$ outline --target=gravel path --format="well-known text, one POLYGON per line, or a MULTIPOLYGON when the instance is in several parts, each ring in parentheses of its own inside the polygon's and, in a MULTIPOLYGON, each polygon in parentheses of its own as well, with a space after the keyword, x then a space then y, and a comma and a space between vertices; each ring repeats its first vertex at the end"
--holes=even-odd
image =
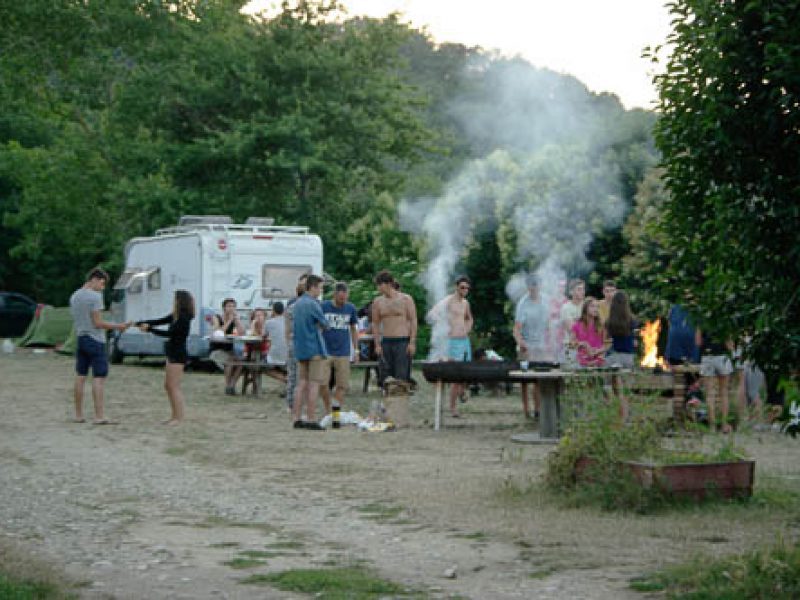
MULTIPOLYGON (((607 555, 617 548, 634 562, 664 551, 627 549, 612 538, 592 548, 569 514, 554 534, 533 513, 520 522, 513 504, 505 506, 497 494, 507 480, 528 476, 533 467, 541 468, 547 449, 513 447, 507 442, 519 419, 516 404, 485 404, 485 414, 467 404, 466 420, 490 419, 499 426, 451 429, 435 435, 427 426, 390 434, 360 434, 354 431, 298 432, 290 428, 275 387, 261 399, 222 397, 219 376, 200 373, 187 374, 188 422, 176 430, 157 425, 166 415, 161 369, 137 365, 114 367, 108 383, 107 413, 122 422, 114 427, 71 423, 72 360, 56 355, 18 353, 0 358, 0 465, 0 535, 19 543, 83 584, 79 593, 86 598, 294 598, 298 595, 239 582, 248 575, 289 569, 363 564, 389 579, 434 597, 493 598, 609 598, 642 597, 627 589, 627 579, 642 566, 619 567, 607 555), (241 570, 224 564, 249 551, 266 556, 264 564, 241 570), (443 576, 455 567, 455 578, 443 576)), ((612 537, 622 521, 598 519, 612 537)))

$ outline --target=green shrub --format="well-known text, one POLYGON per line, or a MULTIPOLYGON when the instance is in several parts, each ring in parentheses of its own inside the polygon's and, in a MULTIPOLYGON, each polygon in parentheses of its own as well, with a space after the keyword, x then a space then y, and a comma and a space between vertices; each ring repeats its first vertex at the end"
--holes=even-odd
POLYGON ((773 600, 792 599, 800 597, 800 547, 796 544, 786 544, 780 541, 775 547, 754 551, 741 555, 715 560, 700 559, 659 572, 632 579, 630 584, 633 589, 644 592, 663 591, 671 598, 703 599, 742 598, 769 598, 773 600))
POLYGON ((735 446, 733 436, 713 438, 719 442, 709 448, 704 443, 705 438, 697 432, 691 432, 680 438, 667 442, 664 436, 666 424, 640 406, 636 412, 637 417, 628 423, 621 423, 619 401, 603 399, 603 391, 598 385, 580 384, 571 386, 565 395, 565 411, 571 419, 556 449, 548 457, 545 478, 545 486, 560 499, 572 505, 595 505, 607 510, 633 510, 639 512, 647 512, 666 505, 687 504, 687 500, 674 498, 657 486, 643 488, 623 462, 630 461, 650 462, 663 465, 683 463, 703 463, 744 459, 744 452, 735 446))

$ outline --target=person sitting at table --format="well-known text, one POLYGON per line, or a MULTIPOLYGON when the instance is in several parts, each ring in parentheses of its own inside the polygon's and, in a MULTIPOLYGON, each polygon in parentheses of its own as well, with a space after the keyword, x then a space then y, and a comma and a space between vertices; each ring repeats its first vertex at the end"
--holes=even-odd
POLYGON ((278 301, 273 304, 272 310, 273 316, 265 322, 265 330, 268 336, 270 344, 268 353, 266 357, 267 364, 280 370, 286 373, 287 357, 286 330, 286 321, 284 317, 284 304, 278 301))
POLYGON ((268 352, 270 343, 268 337, 265 327, 266 321, 266 310, 263 308, 257 308, 253 310, 250 324, 247 335, 261 338, 261 342, 246 342, 246 350, 248 359, 251 358, 254 349, 258 349, 262 357, 266 356, 268 352))
MULTIPOLYGON (((217 330, 224 336, 243 335, 245 330, 238 315, 236 301, 232 298, 226 298, 222 303, 223 315, 214 315, 212 322, 215 337, 218 337, 217 330)), ((225 394, 230 395, 235 395, 235 385, 241 373, 241 367, 233 364, 236 359, 233 342, 229 340, 212 343, 220 350, 222 350, 227 354, 224 368, 225 378, 225 394)))
MULTIPOLYGON (((611 340, 611 351, 605 359, 609 366, 627 369, 632 369, 634 365, 634 355, 636 344, 635 330, 639 328, 639 324, 632 313, 628 297, 624 291, 618 290, 613 295, 610 302, 608 316, 605 322, 606 331, 611 340)), ((628 420, 628 405, 624 396, 622 379, 620 375, 613 375, 611 379, 612 387, 620 402, 621 419, 628 420)))
POLYGON ((580 367, 602 367, 605 363, 605 355, 610 345, 599 315, 599 306, 597 300, 589 296, 583 303, 580 317, 573 325, 571 329, 573 345, 577 350, 577 360, 580 367))

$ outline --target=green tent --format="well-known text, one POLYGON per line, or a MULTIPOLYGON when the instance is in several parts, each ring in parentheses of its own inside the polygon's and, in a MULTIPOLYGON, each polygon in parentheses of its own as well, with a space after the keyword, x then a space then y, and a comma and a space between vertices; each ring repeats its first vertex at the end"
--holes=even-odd
POLYGON ((57 348, 57 352, 64 354, 73 355, 75 354, 77 347, 77 336, 75 331, 73 327, 70 333, 66 340, 64 341, 63 345, 57 348))
POLYGON ((73 327, 72 318, 68 307, 60 307, 44 306, 39 310, 37 315, 31 322, 27 330, 17 342, 17 346, 24 347, 38 346, 51 347, 64 343, 70 335, 73 327))
MULTIPOLYGON (((71 328, 68 336, 61 346, 57 347, 56 351, 62 354, 73 355, 75 354, 77 347, 77 336, 74 328, 71 328)), ((112 321, 112 315, 110 311, 103 311, 101 314, 104 321, 112 321)))

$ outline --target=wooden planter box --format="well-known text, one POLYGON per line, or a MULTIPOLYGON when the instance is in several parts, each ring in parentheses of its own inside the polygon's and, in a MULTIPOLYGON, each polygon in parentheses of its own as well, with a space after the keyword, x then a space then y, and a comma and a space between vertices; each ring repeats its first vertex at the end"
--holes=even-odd
POLYGON ((755 469, 755 463, 752 459, 733 462, 705 463, 688 463, 668 465, 660 465, 651 463, 629 462, 624 463, 643 487, 648 488, 655 486, 675 496, 701 500, 708 496, 716 496, 725 498, 748 497, 752 495, 755 469))

